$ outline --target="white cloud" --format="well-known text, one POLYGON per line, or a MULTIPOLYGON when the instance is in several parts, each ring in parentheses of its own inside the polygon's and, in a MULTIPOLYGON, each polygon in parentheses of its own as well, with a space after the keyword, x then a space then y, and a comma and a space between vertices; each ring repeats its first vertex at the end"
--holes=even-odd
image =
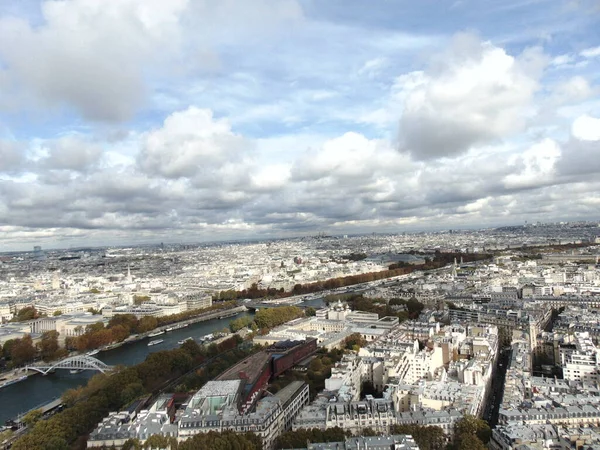
POLYGON ((141 169, 151 174, 163 176, 168 178, 208 176, 215 167, 223 167, 229 162, 239 161, 245 157, 244 152, 248 150, 250 144, 241 137, 232 132, 229 122, 224 119, 214 119, 211 111, 194 107, 190 107, 186 110, 174 113, 167 117, 162 128, 152 131, 145 136, 143 147, 138 158, 141 169))
POLYGON ((0 57, 4 60, 6 74, 19 89, 23 99, 32 97, 46 104, 73 107, 88 119, 115 121, 127 119, 143 101, 145 93, 144 67, 147 62, 166 61, 156 55, 176 52, 180 40, 178 20, 186 5, 186 0, 176 0, 165 2, 158 0, 122 0, 116 1, 74 0, 70 1, 45 1, 40 5, 44 21, 42 25, 34 26, 24 20, 10 17, 0 19, 0 32, 4 38, 0 41, 0 57))
POLYGON ((588 48, 580 52, 580 55, 585 58, 594 58, 600 56, 600 46, 596 47, 590 48, 588 48))
POLYGON ((561 155, 561 150, 557 142, 550 139, 546 139, 535 144, 521 154, 517 156, 513 159, 513 164, 517 173, 512 173, 504 178, 504 185, 509 189, 519 189, 539 187, 552 182, 556 171, 555 166, 561 155))
POLYGON ((600 118, 595 118, 588 115, 582 115, 577 118, 573 123, 571 131, 573 136, 578 139, 584 141, 596 141, 600 140, 600 118))
POLYGON ((458 35, 447 55, 441 56, 426 74, 421 82, 406 88, 406 99, 401 120, 400 138, 403 142, 402 149, 410 151, 418 160, 452 156, 466 151, 473 146, 510 137, 514 133, 524 129, 529 115, 533 97, 538 88, 541 69, 546 63, 545 58, 540 52, 528 51, 516 58, 488 42, 482 42, 472 35, 458 35))

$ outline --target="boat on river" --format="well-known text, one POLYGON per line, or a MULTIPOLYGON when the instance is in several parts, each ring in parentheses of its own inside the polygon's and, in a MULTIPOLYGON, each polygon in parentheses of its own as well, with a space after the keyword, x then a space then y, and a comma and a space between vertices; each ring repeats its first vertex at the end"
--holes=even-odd
POLYGON ((151 333, 147 336, 151 337, 155 337, 163 334, 166 332, 163 330, 159 331, 153 333, 151 333))
POLYGON ((11 379, 13 380, 0 379, 0 389, 14 384, 27 379, 28 377, 25 375, 17 378, 11 379))
POLYGON ((165 341, 163 339, 159 339, 157 340, 153 340, 151 341, 146 345, 150 346, 157 345, 165 341))
POLYGON ((188 338, 178 341, 178 344, 182 345, 183 344, 188 341, 193 341, 193 338, 191 337, 186 337, 188 338))

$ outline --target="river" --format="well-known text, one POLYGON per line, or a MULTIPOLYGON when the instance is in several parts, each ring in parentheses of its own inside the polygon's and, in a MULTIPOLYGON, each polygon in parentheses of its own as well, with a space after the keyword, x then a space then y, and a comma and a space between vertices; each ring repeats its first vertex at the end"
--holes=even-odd
MULTIPOLYGON (((14 418, 19 414, 46 403, 62 395, 65 390, 86 384, 88 379, 97 372, 85 371, 78 374, 72 374, 67 370, 58 370, 53 374, 45 376, 36 374, 21 382, 0 389, 0 425, 4 424, 6 420, 14 418)), ((197 340, 205 335, 217 332, 227 328, 230 321, 250 314, 246 311, 233 317, 222 319, 214 319, 189 325, 188 327, 166 333, 155 339, 164 339, 163 343, 149 347, 147 345, 150 339, 145 339, 107 351, 98 353, 95 357, 109 365, 121 364, 130 366, 144 361, 148 354, 153 352, 175 348, 179 346, 178 341, 191 337, 197 340)))

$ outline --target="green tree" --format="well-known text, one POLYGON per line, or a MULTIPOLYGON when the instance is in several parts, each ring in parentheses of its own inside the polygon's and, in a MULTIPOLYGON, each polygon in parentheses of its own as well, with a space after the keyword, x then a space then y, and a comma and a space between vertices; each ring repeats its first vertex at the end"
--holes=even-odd
POLYGON ((13 317, 12 321, 19 322, 31 320, 38 318, 39 316, 36 309, 32 306, 28 306, 30 307, 25 307, 17 311, 16 315, 13 317))
POLYGON ((142 450, 142 445, 139 440, 140 439, 127 439, 129 440, 125 441, 122 447, 122 450, 142 450))
POLYGON ((482 450, 486 448, 486 444, 489 442, 491 435, 491 430, 488 424, 483 420, 471 415, 466 415, 455 424, 454 438, 452 446, 453 450, 482 450))
POLYGON ((56 330, 52 330, 43 333, 40 341, 38 345, 42 359, 45 361, 50 361, 57 358, 59 355, 60 346, 59 348, 58 338, 59 334, 56 330))
POLYGON ((316 309, 312 307, 307 307, 305 310, 305 315, 308 317, 315 316, 316 314, 316 309))
POLYGON ((12 348, 18 341, 18 339, 10 339, 5 342, 2 349, 2 356, 7 359, 11 359, 11 352, 12 348))
POLYGON ((135 305, 140 305, 145 302, 149 302, 151 300, 150 296, 144 295, 135 295, 134 294, 133 299, 135 305))
POLYGON ((275 441, 275 449, 283 449, 306 448, 308 442, 314 443, 319 442, 343 442, 349 434, 339 427, 333 427, 325 430, 315 429, 302 429, 295 431, 288 431, 281 434, 275 441))
POLYGON ((230 321, 229 326, 231 332, 236 332, 243 328, 248 327, 253 321, 252 317, 250 316, 244 316, 230 321))
POLYGON ((43 414, 41 409, 37 409, 29 412, 24 416, 22 420, 28 427, 32 427, 34 425, 42 418, 43 414))
POLYGON ((57 310, 53 312, 53 316, 58 316, 62 315, 62 311, 61 310, 57 310))
POLYGON ((261 309, 255 314, 254 321, 259 328, 272 328, 294 319, 304 316, 302 309, 295 306, 283 306, 281 307, 269 308, 261 309))
POLYGON ((487 422, 472 415, 465 415, 461 420, 457 422, 455 429, 455 433, 459 435, 466 435, 475 436, 485 444, 487 444, 491 437, 491 428, 487 422))
POLYGON ((353 333, 344 340, 345 348, 351 350, 358 351, 362 347, 366 346, 367 342, 360 333, 353 333))

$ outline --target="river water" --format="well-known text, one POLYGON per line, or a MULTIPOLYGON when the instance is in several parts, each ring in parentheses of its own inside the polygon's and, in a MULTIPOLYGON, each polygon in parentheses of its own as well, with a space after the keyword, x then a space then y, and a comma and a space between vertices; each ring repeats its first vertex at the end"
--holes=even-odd
MULTIPOLYGON (((96 373, 95 371, 85 371, 78 374, 72 374, 67 370, 58 370, 53 374, 45 376, 36 374, 23 381, 4 388, 0 389, 0 426, 4 424, 6 420, 11 419, 19 414, 46 403, 62 395, 65 390, 86 384, 88 379, 96 373)), ((218 332, 228 327, 229 321, 250 314, 245 312, 232 317, 223 319, 216 319, 192 324, 185 328, 166 333, 153 339, 164 339, 163 343, 148 347, 149 338, 106 351, 93 356, 109 365, 121 364, 130 366, 144 361, 147 355, 153 352, 175 348, 179 346, 178 341, 191 337, 197 340, 205 335, 218 332)))

